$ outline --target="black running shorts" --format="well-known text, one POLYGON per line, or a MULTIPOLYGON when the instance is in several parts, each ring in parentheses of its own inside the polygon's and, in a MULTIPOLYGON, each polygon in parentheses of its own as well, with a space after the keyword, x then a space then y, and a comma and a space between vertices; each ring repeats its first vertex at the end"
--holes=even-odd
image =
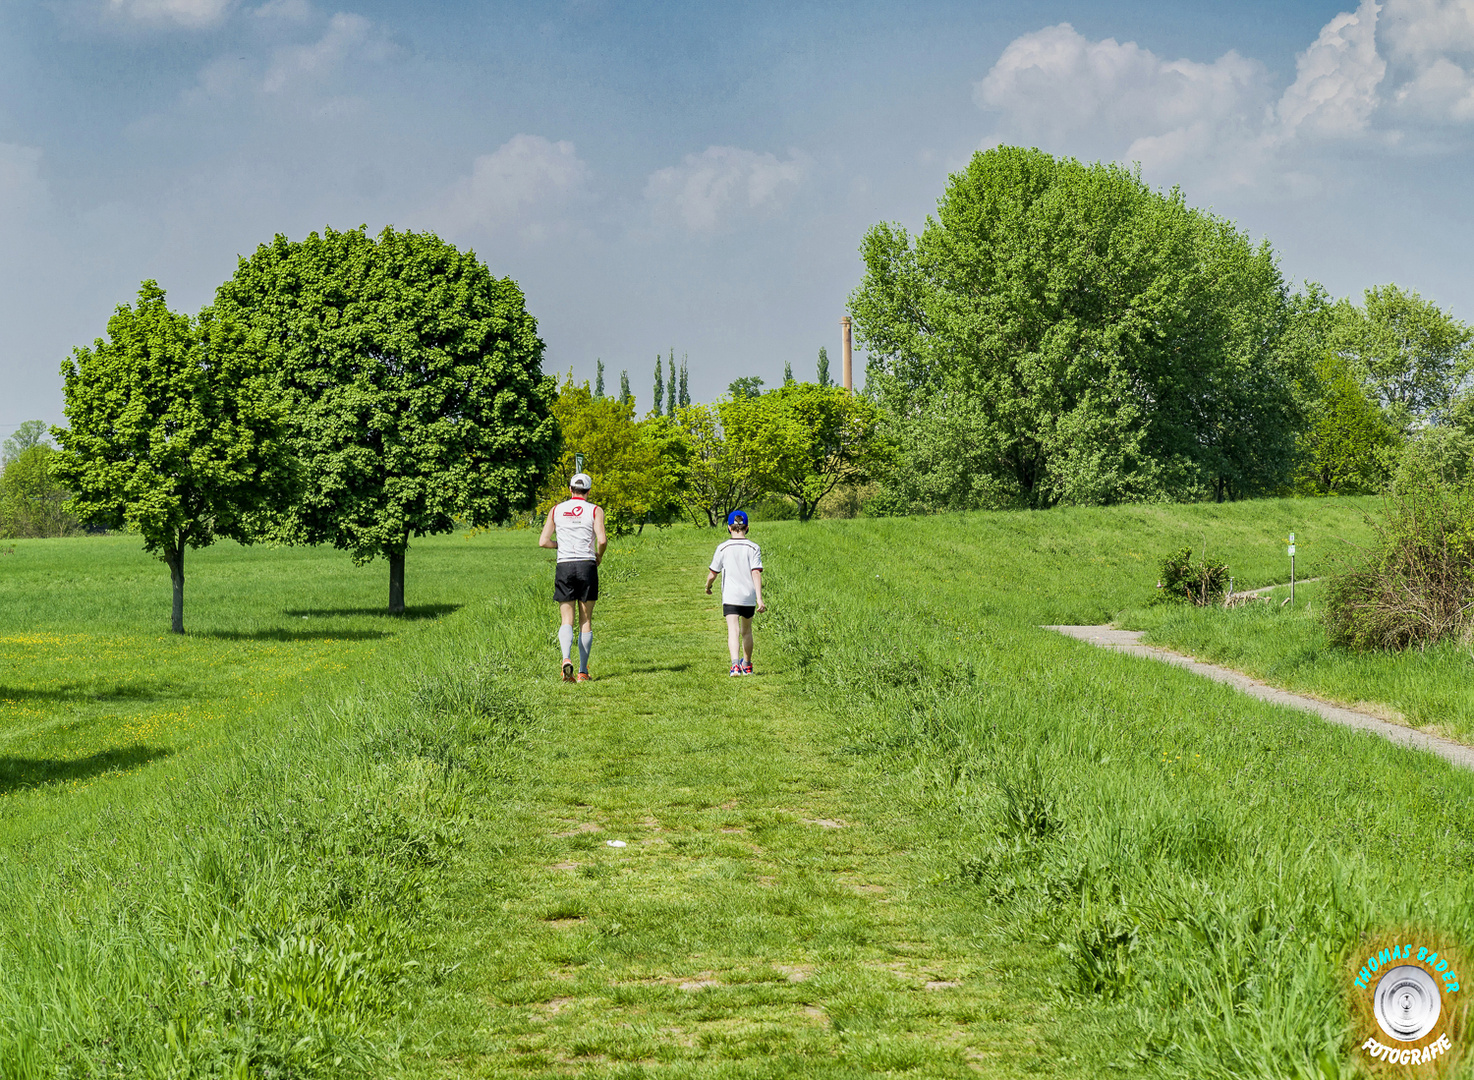
POLYGON ((756 609, 756 605, 739 605, 723 604, 723 611, 724 616, 735 614, 743 618, 750 619, 754 617, 756 609))
POLYGON ((560 562, 556 564, 554 601, 559 602, 571 602, 575 601, 592 602, 597 600, 599 592, 598 575, 598 565, 594 560, 560 562))

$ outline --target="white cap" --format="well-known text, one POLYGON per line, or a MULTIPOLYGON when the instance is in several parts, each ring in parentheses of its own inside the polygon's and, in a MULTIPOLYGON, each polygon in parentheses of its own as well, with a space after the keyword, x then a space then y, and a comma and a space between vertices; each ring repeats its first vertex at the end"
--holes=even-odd
POLYGON ((579 472, 572 476, 569 482, 569 488, 587 492, 591 490, 592 484, 591 478, 587 473, 579 472))

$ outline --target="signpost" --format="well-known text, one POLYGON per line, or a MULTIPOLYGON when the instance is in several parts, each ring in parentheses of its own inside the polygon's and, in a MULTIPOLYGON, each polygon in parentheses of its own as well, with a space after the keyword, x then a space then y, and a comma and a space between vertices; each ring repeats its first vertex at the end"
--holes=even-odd
POLYGON ((1291 608, 1293 609, 1295 584, 1295 556, 1296 552, 1295 537, 1293 531, 1289 536, 1289 541, 1288 552, 1290 563, 1290 596, 1289 600, 1291 608))

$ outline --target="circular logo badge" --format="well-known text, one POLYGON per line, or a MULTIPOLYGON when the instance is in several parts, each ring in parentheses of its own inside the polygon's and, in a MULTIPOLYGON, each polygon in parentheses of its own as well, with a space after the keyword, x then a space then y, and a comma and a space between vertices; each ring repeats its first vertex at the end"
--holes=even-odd
POLYGON ((1387 1036, 1400 1041, 1409 1042, 1421 1039, 1432 1030, 1441 1013, 1441 996, 1433 977, 1420 966, 1401 965, 1391 969, 1378 982, 1375 990, 1373 1012, 1378 1025, 1387 1036))
POLYGON ((1364 938, 1347 959, 1347 990, 1363 1061, 1374 1075, 1406 1075, 1404 1066, 1420 1066, 1417 1075, 1445 1075, 1454 1070, 1462 1056, 1468 1009, 1461 992, 1459 971, 1465 966, 1461 948, 1441 935, 1432 932, 1406 929, 1364 938))

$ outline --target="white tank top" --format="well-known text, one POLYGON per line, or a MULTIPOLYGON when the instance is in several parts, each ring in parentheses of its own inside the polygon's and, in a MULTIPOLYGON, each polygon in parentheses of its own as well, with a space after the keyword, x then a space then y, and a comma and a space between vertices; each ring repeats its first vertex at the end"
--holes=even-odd
POLYGON ((593 525, 596 505, 584 499, 571 498, 555 506, 553 511, 557 546, 557 562, 584 561, 595 561, 598 557, 593 525))

